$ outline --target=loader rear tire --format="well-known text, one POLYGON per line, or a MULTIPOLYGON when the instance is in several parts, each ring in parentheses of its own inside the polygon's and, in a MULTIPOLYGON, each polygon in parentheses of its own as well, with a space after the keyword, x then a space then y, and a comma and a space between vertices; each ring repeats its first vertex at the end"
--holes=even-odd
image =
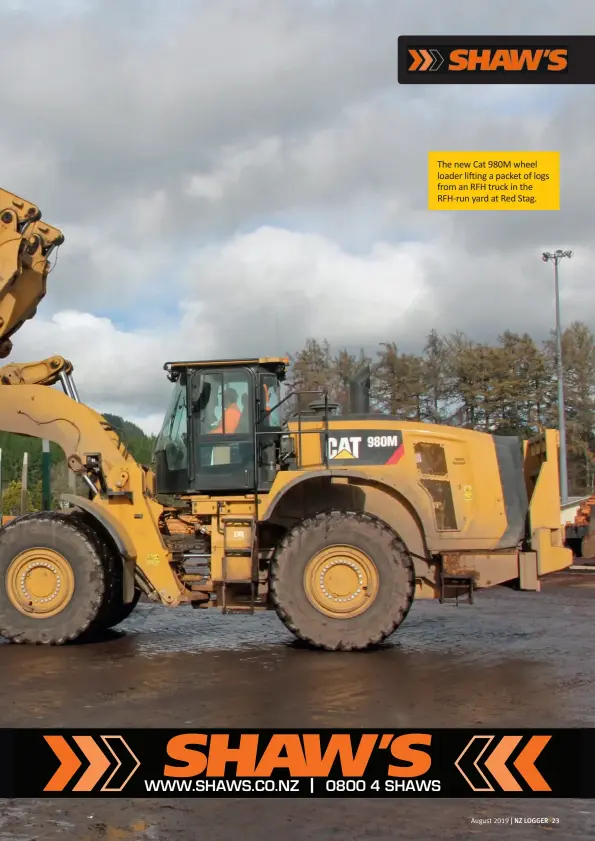
POLYGON ((406 546, 394 531, 381 521, 369 515, 352 512, 331 511, 305 520, 289 532, 277 550, 271 566, 270 591, 272 601, 278 615, 289 630, 302 640, 317 648, 346 651, 363 650, 388 638, 405 619, 413 601, 415 582, 414 564, 406 546))
POLYGON ((43 512, 20 517, 7 524, 0 533, 0 635, 15 643, 30 644, 60 645, 78 638, 98 619, 106 605, 106 574, 105 561, 97 535, 80 518, 61 512, 43 512))

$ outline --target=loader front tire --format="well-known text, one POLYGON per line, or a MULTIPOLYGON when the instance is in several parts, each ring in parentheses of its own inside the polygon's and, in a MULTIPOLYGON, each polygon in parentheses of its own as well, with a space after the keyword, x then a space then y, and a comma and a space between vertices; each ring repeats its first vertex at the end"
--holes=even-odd
POLYGON ((30 644, 60 645, 78 638, 97 620, 106 604, 106 571, 100 543, 92 529, 80 519, 61 512, 43 512, 22 516, 8 523, 0 532, 0 635, 15 643, 30 644))
POLYGON ((347 651, 362 650, 379 643, 391 635, 405 619, 414 598, 415 577, 413 561, 405 545, 395 532, 377 518, 361 513, 333 511, 305 520, 289 532, 277 550, 271 566, 270 590, 272 602, 281 620, 297 637, 317 648, 347 651))
POLYGON ((112 603, 110 613, 104 628, 109 629, 115 627, 125 621, 132 613, 136 607, 142 592, 136 587, 133 599, 130 603, 124 604, 121 596, 117 601, 112 603))

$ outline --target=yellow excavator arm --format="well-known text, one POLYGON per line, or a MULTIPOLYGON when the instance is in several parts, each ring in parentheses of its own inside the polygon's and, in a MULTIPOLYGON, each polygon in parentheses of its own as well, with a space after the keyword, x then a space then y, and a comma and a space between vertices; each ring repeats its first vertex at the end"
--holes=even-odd
POLYGON ((60 230, 42 221, 40 208, 10 192, 0 189, 0 358, 6 358, 12 350, 11 336, 27 321, 35 315, 39 304, 46 294, 46 282, 50 267, 49 258, 53 251, 65 241, 60 230))

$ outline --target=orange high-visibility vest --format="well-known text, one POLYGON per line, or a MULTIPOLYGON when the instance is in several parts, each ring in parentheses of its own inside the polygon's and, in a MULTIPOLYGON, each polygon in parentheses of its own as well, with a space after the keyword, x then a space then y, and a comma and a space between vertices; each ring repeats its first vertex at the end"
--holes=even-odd
MULTIPOLYGON (((236 403, 229 405, 225 410, 224 418, 225 420, 225 433, 228 434, 234 433, 237 429, 241 416, 241 412, 236 403)), ((216 428, 210 431, 211 433, 222 434, 223 432, 223 424, 221 421, 216 428)))

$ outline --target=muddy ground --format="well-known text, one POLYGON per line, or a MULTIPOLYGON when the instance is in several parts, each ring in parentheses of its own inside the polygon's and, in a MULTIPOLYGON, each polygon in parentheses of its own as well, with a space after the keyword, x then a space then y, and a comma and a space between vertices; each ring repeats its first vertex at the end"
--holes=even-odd
MULTIPOLYGON (((120 632, 92 644, 47 649, 0 644, 0 722, 2 726, 212 726, 279 727, 362 726, 372 727, 509 726, 595 726, 595 574, 572 574, 550 582, 540 594, 513 592, 503 588, 479 594, 473 607, 417 603, 402 628, 383 649, 362 654, 320 653, 297 647, 274 614, 230 617, 187 609, 172 612, 142 603, 120 632)), ((0 841, 161 841, 293 839, 297 841, 419 839, 454 840, 513 837, 523 841, 549 836, 580 841, 595 838, 595 801, 445 800, 179 800, 88 800, 0 801, 0 841), (522 817, 558 816, 560 825, 499 827, 471 822, 504 814, 522 817)))

